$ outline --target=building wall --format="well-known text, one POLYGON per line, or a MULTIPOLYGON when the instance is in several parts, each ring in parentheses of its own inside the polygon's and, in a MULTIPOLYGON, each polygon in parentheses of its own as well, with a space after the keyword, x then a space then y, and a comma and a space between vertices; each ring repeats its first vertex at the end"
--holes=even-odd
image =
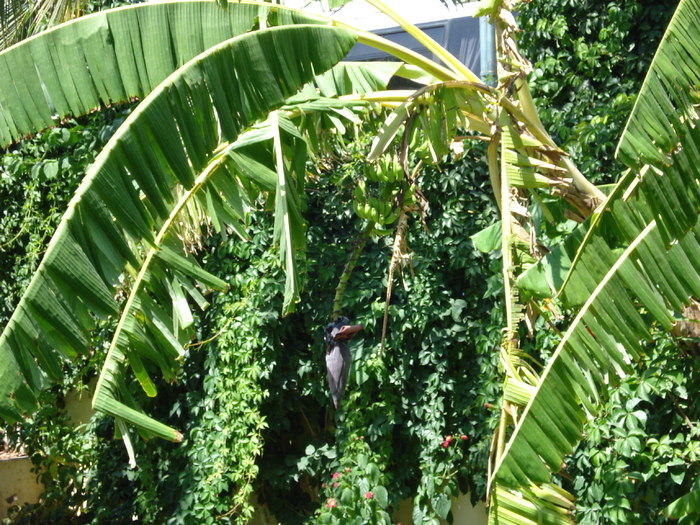
POLYGON ((32 462, 27 456, 22 458, 4 459, 0 461, 0 521, 7 517, 9 508, 14 505, 20 506, 26 503, 36 503, 43 490, 43 485, 37 482, 36 475, 31 472, 32 462))
MULTIPOLYGON (((335 10, 323 9, 321 2, 310 2, 310 0, 282 0, 282 4, 292 7, 304 9, 312 12, 329 16, 364 30, 374 30, 397 26, 396 22, 386 16, 363 0, 355 0, 348 5, 335 10)), ((471 16, 477 3, 472 3, 457 7, 447 7, 439 0, 384 0, 385 4, 411 23, 416 24, 460 17, 471 16)))

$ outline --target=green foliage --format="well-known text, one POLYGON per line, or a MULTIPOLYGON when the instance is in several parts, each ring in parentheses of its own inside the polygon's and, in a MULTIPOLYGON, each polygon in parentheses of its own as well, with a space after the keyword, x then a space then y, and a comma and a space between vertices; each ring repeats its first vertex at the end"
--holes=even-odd
POLYGON ((674 518, 679 518, 679 525, 689 525, 696 522, 700 517, 700 475, 694 481, 690 492, 680 497, 663 510, 664 515, 674 518))
POLYGON ((0 255, 4 263, 0 268, 0 325, 5 325, 42 256, 49 239, 56 227, 70 198, 90 165, 101 148, 125 118, 125 110, 110 109, 87 118, 70 120, 58 127, 46 131, 36 138, 23 142, 0 157, 0 200, 3 204, 0 216, 0 255))
MULTIPOLYGON (((495 416, 483 404, 495 402, 499 385, 495 382, 501 315, 495 303, 499 287, 490 288, 484 276, 487 259, 475 252, 465 231, 474 233, 488 224, 493 204, 485 191, 488 175, 470 169, 481 153, 473 152, 471 156, 442 170, 426 169, 420 184, 432 204, 426 232, 416 220, 409 232, 415 276, 406 267, 402 274, 407 290, 397 285, 390 309, 389 333, 385 350, 380 349, 384 289, 390 250, 388 238, 371 240, 348 284, 343 312, 365 327, 350 343, 354 361, 345 398, 338 414, 333 413, 324 378, 322 327, 329 321, 333 293, 358 231, 352 224, 353 188, 347 179, 360 176, 364 162, 360 157, 339 159, 344 169, 310 182, 308 260, 306 286, 299 313, 283 321, 292 323, 296 331, 284 340, 283 354, 273 361, 268 387, 272 393, 284 389, 285 396, 271 395, 262 406, 270 427, 264 432, 265 449, 261 462, 258 494, 282 523, 302 523, 314 509, 322 509, 319 518, 352 522, 373 509, 378 520, 383 509, 393 510, 400 500, 413 497, 425 522, 449 513, 449 495, 470 491, 475 500, 485 495, 485 463, 495 416), (387 490, 388 506, 371 507, 363 496, 378 485, 387 490), (352 476, 345 476, 341 491, 332 487, 331 474, 351 468, 352 476), (441 446, 447 434, 469 437, 446 450, 441 446), (371 475, 364 470, 366 462, 377 466, 371 475), (335 498, 337 507, 327 508, 328 498, 335 498), (328 486, 319 492, 320 482, 328 486)), ((275 333, 289 333, 277 327, 275 333)))
MULTIPOLYGON (((250 241, 216 235, 198 255, 207 268, 231 284, 230 295, 211 298, 212 307, 196 328, 204 344, 190 346, 176 385, 158 384, 159 398, 147 401, 148 412, 185 433, 182 445, 135 441, 139 469, 127 469, 124 451, 113 440, 112 422, 96 416, 83 434, 66 426, 63 412, 51 403, 19 427, 38 469, 52 480, 43 505, 26 509, 19 520, 59 523, 111 523, 135 518, 144 523, 246 523, 252 514, 252 491, 283 523, 341 523, 386 522, 400 500, 414 498, 416 524, 450 518, 450 496, 469 491, 476 500, 485 496, 485 464, 497 413, 488 410, 498 395, 497 369, 502 317, 497 299, 502 289, 497 275, 499 261, 475 252, 469 237, 490 225, 496 213, 487 188, 488 175, 470 166, 485 166, 482 151, 475 147, 459 162, 447 160, 441 169, 425 169, 418 182, 431 203, 425 230, 417 219, 411 225, 412 270, 405 266, 390 305, 390 330, 386 348, 379 347, 390 246, 388 238, 372 238, 345 292, 344 311, 366 328, 351 344, 355 360, 342 410, 333 412, 324 377, 322 329, 331 315, 334 290, 361 226, 352 214, 353 196, 367 165, 360 152, 328 160, 330 168, 307 182, 308 251, 298 265, 306 286, 296 313, 281 319, 284 277, 271 244, 273 221, 266 203, 259 202, 256 217, 249 225, 250 241), (77 519, 72 510, 83 505, 86 510, 77 519)), ((535 65, 534 92, 551 100, 542 118, 592 177, 610 178, 618 169, 610 159, 614 142, 647 58, 631 64, 626 54, 633 48, 652 49, 665 8, 642 9, 641 3, 555 3, 536 2, 523 7, 524 47, 542 45, 535 65), (634 19, 659 26, 635 40, 634 19)), ((698 419, 686 391, 697 390, 696 377, 686 372, 666 341, 650 350, 639 378, 627 378, 600 416, 586 428, 590 442, 578 450, 568 471, 581 502, 581 519, 593 523, 616 523, 629 515, 644 520, 690 489, 698 452, 685 425, 698 419), (641 416, 640 407, 651 409, 652 416, 641 416)), ((0 281, 13 305, 35 264, 70 191, 57 184, 59 170, 66 170, 65 184, 75 183, 87 163, 100 132, 70 123, 5 156, 2 187, 12 205, 1 219, 10 231, 1 245, 15 254, 0 281), (77 140, 81 133, 96 138, 82 154, 77 140), (19 180, 28 181, 21 191, 13 185, 19 180)), ((535 341, 543 355, 557 340, 550 333, 535 341)), ((573 226, 571 222, 547 234, 554 242, 573 226)), ((84 382, 84 373, 77 373, 62 389, 84 382)))
MULTIPOLYGON (((165 420, 184 428, 186 437, 182 444, 134 441, 140 466, 135 470, 128 469, 125 450, 114 439, 113 421, 97 414, 86 429, 74 429, 66 423, 65 413, 54 403, 44 403, 40 411, 20 426, 19 440, 31 451, 34 465, 47 487, 41 506, 26 506, 16 518, 16 523, 120 523, 134 515, 145 523, 211 523, 216 522, 247 523, 253 510, 249 500, 256 471, 255 460, 262 448, 260 432, 264 426, 258 407, 264 394, 259 383, 261 368, 254 357, 267 342, 255 329, 265 318, 259 316, 258 306, 267 302, 277 291, 278 281, 265 278, 276 265, 274 255, 269 254, 246 273, 235 260, 227 264, 228 271, 236 275, 237 293, 220 296, 212 309, 216 316, 204 320, 205 327, 213 336, 211 342, 191 348, 177 387, 158 385, 162 395, 148 407, 165 420), (75 516, 75 509, 86 505, 79 518, 75 516), (264 275, 256 281, 250 274, 264 275)), ((85 372, 94 374, 95 362, 85 372)), ((73 387, 77 380, 72 380, 63 390, 73 387)), ((46 398, 58 396, 55 388, 46 398)))
POLYGON ((389 498, 387 490, 381 483, 385 482, 386 475, 380 470, 380 465, 384 466, 382 455, 373 452, 364 440, 364 436, 355 436, 353 441, 349 442, 344 451, 347 458, 345 466, 331 476, 328 482, 321 485, 325 490, 326 499, 321 511, 317 513, 317 523, 366 523, 371 521, 382 524, 392 523, 387 510, 389 498))
MULTIPOLYGON (((400 500, 413 497, 424 521, 449 515, 450 496, 469 491, 475 500, 484 498, 486 457, 497 414, 485 408, 498 397, 496 348, 500 339, 499 285, 484 278, 499 266, 474 250, 468 235, 487 227, 495 211, 487 190, 487 175, 472 168, 483 154, 478 149, 440 169, 425 170, 420 185, 432 201, 426 230, 415 219, 409 233, 415 276, 406 268, 392 301, 387 348, 379 352, 384 295, 391 237, 374 238, 361 256, 344 299, 344 311, 366 326, 351 344, 355 362, 343 407, 336 415, 327 392, 323 355, 322 329, 329 320, 334 291, 361 224, 352 211, 354 186, 366 167, 360 150, 351 156, 328 160, 335 168, 309 180, 306 216, 309 248, 301 270, 306 284, 299 312, 281 319, 284 274, 271 247, 273 219, 262 202, 248 228, 250 239, 245 243, 235 236, 215 236, 199 256, 208 271, 217 273, 232 286, 229 294, 210 297, 211 307, 196 329, 205 344, 189 347, 177 384, 158 383, 159 396, 143 407, 168 424, 182 429, 185 439, 180 446, 157 441, 134 441, 139 468, 131 471, 109 420, 97 415, 85 429, 66 427, 60 404, 50 403, 18 429, 34 456, 36 469, 55 480, 40 506, 24 508, 16 522, 49 521, 53 523, 111 523, 136 515, 143 523, 246 523, 251 513, 251 490, 284 523, 368 518, 390 515, 400 500), (332 487, 332 473, 342 472, 341 487, 332 487), (339 505, 331 510, 324 504, 333 497, 339 505), (441 446, 448 434, 455 437, 448 447, 441 446), (74 508, 86 508, 77 519, 74 508)), ((55 397, 86 380, 101 357, 100 352, 60 388, 47 394, 55 397)), ((96 134, 103 122, 95 116, 95 127, 81 127, 81 133, 96 134)), ((43 217, 42 207, 24 211, 28 218, 43 217)), ((18 148, 46 148, 39 139, 18 148)), ((35 157, 27 155, 21 161, 29 166, 35 157)), ((52 192, 61 187, 54 178, 52 192)), ((12 245, 19 258, 22 247, 12 245)), ((23 271, 20 258, 15 271, 23 271)))
MULTIPOLYGON (((267 393, 261 387, 262 366, 258 358, 272 343, 261 328, 266 326, 267 317, 260 312, 266 310, 277 289, 276 258, 270 253, 264 253, 251 265, 248 260, 234 257, 239 253, 231 246, 241 243, 236 239, 230 239, 227 248, 221 247, 228 257, 216 257, 216 267, 228 276, 233 288, 229 294, 217 298, 207 318, 210 324, 211 342, 191 347, 187 359, 194 363, 186 368, 187 392, 174 403, 173 413, 188 417, 186 437, 182 444, 183 452, 175 455, 175 461, 183 464, 175 478, 180 491, 174 516, 162 516, 163 523, 211 523, 219 519, 231 517, 231 522, 246 524, 254 511, 249 501, 252 491, 252 483, 257 474, 256 458, 261 453, 263 445, 260 434, 266 425, 258 407, 267 393), (196 364, 203 359, 203 366, 196 364)), ((276 319, 278 312, 268 312, 276 319)))
MULTIPOLYGON (((654 3, 643 1, 600 2, 590 0, 581 2, 555 2, 541 1, 522 4, 518 20, 523 30, 520 41, 522 53, 533 61, 532 88, 543 122, 558 143, 568 150, 587 177, 595 182, 609 182, 617 178, 622 168, 612 159, 615 147, 654 52, 677 2, 654 3)), ((697 470, 696 450, 698 413, 688 393, 698 389, 698 359, 684 354, 668 338, 659 336, 635 368, 636 374, 627 377, 604 404, 600 415, 584 427, 585 438, 567 464, 564 486, 576 496, 577 523, 668 523, 662 511, 665 506, 688 492, 697 470)), ((540 331, 534 344, 544 358, 558 342, 558 337, 549 331, 540 331)), ((545 231, 545 240, 553 235, 545 231)), ((556 221, 557 229, 564 223, 556 221)))
POLYGON ((87 480, 89 466, 96 457, 95 451, 96 441, 94 433, 85 431, 70 420, 64 409, 65 389, 58 387, 46 392, 40 409, 15 429, 10 429, 7 434, 10 442, 24 447, 28 452, 33 465, 32 470, 44 487, 41 503, 11 508, 9 514, 13 523, 21 524, 30 523, 85 523, 76 519, 75 512, 85 501, 84 485, 87 480))
MULTIPOLYGON (((220 246, 221 255, 213 255, 210 261, 232 285, 232 292, 216 298, 200 329, 205 335, 203 344, 190 347, 177 387, 159 385, 160 395, 148 408, 168 423, 182 428, 185 438, 180 445, 135 441, 139 467, 136 471, 126 470, 123 461, 110 467, 125 473, 125 479, 100 476, 89 489, 88 498, 98 498, 94 523, 117 520, 125 515, 124 508, 136 515, 145 523, 247 523, 253 511, 250 501, 253 481, 257 473, 255 462, 264 445, 259 435, 265 426, 259 407, 264 395, 260 380, 264 369, 258 357, 274 343, 264 330, 270 319, 278 319, 281 305, 278 286, 283 278, 276 262, 276 256, 264 247, 271 239, 266 235, 255 235, 249 245, 231 237, 220 246), (105 516, 99 514, 116 507, 121 510, 117 514, 105 516), (251 252, 255 254, 255 264, 250 263, 251 252)), ((108 453, 105 449, 100 456, 104 461, 108 453)))
MULTIPOLYGON (((51 235, 86 169, 129 112, 128 108, 110 108, 86 117, 67 121, 33 139, 25 140, 4 154, 0 160, 0 199, 3 203, 3 213, 0 219, 0 252, 6 262, 0 269, 0 293, 4 299, 0 306, 0 324, 5 324, 41 258, 51 235)), ((86 487, 94 473, 89 470, 98 461, 100 446, 104 449, 105 442, 100 443, 95 430, 105 423, 99 417, 87 427, 75 427, 64 410, 66 396, 70 390, 89 397, 86 384, 105 355, 97 344, 94 352, 64 367, 65 381, 45 393, 40 401, 40 409, 20 424, 3 430, 11 443, 22 446, 28 451, 35 472, 45 487, 41 505, 31 505, 13 511, 16 523, 88 523, 89 516, 84 514, 78 521, 74 511, 86 502, 86 487)), ((103 333, 100 328, 95 334, 96 340, 103 333)))
POLYGON ((659 335, 642 362, 637 366, 637 374, 628 376, 614 392, 597 418, 585 426, 586 443, 581 445, 574 454, 567 469, 572 478, 571 485, 579 495, 577 503, 577 522, 586 524, 667 523, 667 519, 660 511, 675 499, 689 492, 693 481, 700 472, 700 427, 700 411, 692 393, 700 388, 700 368, 697 357, 688 357, 667 335, 659 335))
POLYGON ((518 16, 521 52, 534 64, 529 84, 543 124, 562 149, 570 152, 574 161, 588 179, 596 183, 615 181, 622 166, 613 159, 615 148, 640 86, 658 44, 678 2, 674 0, 662 2, 646 0, 585 0, 568 1, 546 0, 520 4, 518 16))

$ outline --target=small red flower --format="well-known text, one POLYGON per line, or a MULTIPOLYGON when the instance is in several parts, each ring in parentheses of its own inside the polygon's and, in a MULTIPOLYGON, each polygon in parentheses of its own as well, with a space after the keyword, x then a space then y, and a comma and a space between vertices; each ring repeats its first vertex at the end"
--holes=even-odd
POLYGON ((468 436, 466 435, 461 435, 460 438, 462 441, 466 441, 468 438, 468 436))
POLYGON ((450 442, 453 440, 453 436, 452 435, 448 435, 445 437, 445 441, 449 443, 450 442))
POLYGON ((339 483, 338 482, 334 482, 333 484, 333 488, 337 488, 339 485, 339 483))
POLYGON ((492 406, 491 404, 487 402, 488 403, 484 403, 484 407, 491 410, 492 406))
POLYGON ((368 499, 372 499, 374 496, 372 492, 370 491, 369 491, 365 494, 365 498, 368 499))
POLYGON ((337 480, 340 476, 340 473, 339 472, 335 472, 332 477, 333 480, 337 480))
POLYGON ((326 503, 326 507, 330 509, 336 507, 337 505, 337 501, 333 498, 329 498, 326 503))
POLYGON ((346 467, 345 470, 346 473, 348 473, 352 470, 348 467, 346 467))
POLYGON ((442 447, 445 448, 449 447, 450 442, 446 440, 442 442, 442 447))

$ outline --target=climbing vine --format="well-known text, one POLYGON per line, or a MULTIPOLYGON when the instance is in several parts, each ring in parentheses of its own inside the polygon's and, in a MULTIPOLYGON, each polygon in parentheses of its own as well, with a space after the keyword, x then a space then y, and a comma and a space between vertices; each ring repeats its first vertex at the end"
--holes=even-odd
POLYGON ((258 494, 281 522, 302 523, 316 510, 319 520, 340 523, 360 520, 370 509, 391 514, 403 499, 415 500, 416 517, 436 518, 450 514, 450 496, 470 491, 476 500, 485 494, 485 460, 495 416, 485 405, 495 404, 498 386, 494 383, 501 318, 497 300, 500 290, 498 279, 486 279, 489 263, 496 267, 499 263, 475 252, 467 235, 488 225, 495 206, 487 192, 488 174, 471 168, 483 152, 476 149, 459 162, 447 162, 442 169, 426 169, 418 185, 432 198, 426 231, 418 218, 412 219, 409 234, 413 272, 407 267, 398 279, 390 307, 389 331, 383 352, 380 347, 386 273, 391 254, 392 238, 372 236, 349 279, 342 311, 365 328, 351 342, 354 363, 341 411, 334 413, 325 385, 323 327, 328 321, 337 281, 352 250, 352 242, 362 223, 350 213, 355 191, 348 179, 361 177, 364 162, 361 156, 338 159, 343 167, 310 182, 308 259, 325 263, 308 264, 307 285, 298 314, 289 319, 296 329, 291 340, 285 338, 286 351, 273 368, 271 385, 284 385, 286 397, 271 395, 262 406, 270 426, 264 434, 265 449, 261 462, 258 494), (450 447, 442 447, 447 435, 454 435, 450 447), (298 436, 291 444, 288 435, 298 436))
MULTIPOLYGON (((283 279, 271 241, 272 217, 262 199, 248 223, 249 240, 231 235, 215 235, 196 256, 232 286, 229 295, 208 297, 211 305, 197 327, 200 342, 189 347, 177 384, 158 384, 160 394, 143 408, 185 434, 183 444, 135 441, 139 469, 130 469, 110 421, 97 415, 84 429, 68 426, 60 403, 50 403, 12 433, 30 449, 37 471, 53 480, 40 507, 25 507, 16 522, 113 523, 135 518, 144 523, 247 523, 256 504, 264 505, 283 523, 389 522, 401 501, 412 500, 415 523, 451 518, 451 497, 468 492, 474 501, 485 498, 487 457, 493 428, 498 419, 497 351, 503 322, 499 299, 502 295, 498 257, 477 253, 468 237, 490 225, 496 214, 489 187, 482 147, 468 148, 463 157, 419 170, 417 183, 430 202, 424 223, 413 214, 406 234, 412 262, 395 275, 385 348, 381 344, 387 270, 392 252, 391 236, 370 235, 347 277, 342 311, 366 327, 351 344, 354 362, 342 409, 334 411, 325 385, 323 330, 334 310, 335 292, 366 220, 383 227, 395 220, 396 209, 353 211, 359 195, 368 204, 402 177, 392 170, 388 181, 368 167, 360 148, 349 147, 308 179, 306 218, 308 251, 300 265, 306 288, 296 313, 281 319, 283 279)), ((630 73, 647 69, 621 60, 631 45, 653 50, 652 42, 641 43, 631 36, 635 16, 654 17, 662 13, 638 2, 532 3, 522 5, 523 48, 536 61, 532 88, 543 108, 543 119, 589 174, 610 175, 613 131, 632 102, 630 73), (575 76, 559 76, 576 59, 575 76), (578 34, 567 20, 585 19, 578 34), (595 155, 577 145, 594 144, 595 155)), ((568 469, 581 502, 580 515, 590 522, 621 522, 612 490, 641 518, 659 511, 653 487, 676 488, 689 481, 681 470, 697 468, 697 451, 677 436, 698 418, 683 391, 696 379, 670 357, 668 341, 651 350, 640 380, 624 382, 599 420, 589 425, 590 444, 578 449, 568 469), (656 370, 672 367, 676 382, 661 384, 656 370), (630 435, 612 435, 606 428, 622 420, 630 435), (636 407, 653 408, 660 417, 641 418, 636 407)), ((46 240, 82 173, 124 114, 116 108, 80 121, 71 121, 19 146, 3 157, 0 196, 7 205, 0 220, 0 249, 8 262, 0 270, 3 323, 42 253, 46 240)), ((69 389, 87 384, 102 351, 97 346, 94 354, 48 395, 61 400, 69 389)), ((551 333, 531 343, 545 353, 557 339, 551 333)))

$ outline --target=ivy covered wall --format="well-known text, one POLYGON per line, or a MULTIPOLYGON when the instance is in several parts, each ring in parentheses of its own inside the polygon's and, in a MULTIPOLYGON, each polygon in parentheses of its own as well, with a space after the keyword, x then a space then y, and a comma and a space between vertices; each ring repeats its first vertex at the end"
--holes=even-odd
MULTIPOLYGON (((232 284, 229 294, 209 297, 212 303, 200 325, 201 342, 190 347, 177 385, 159 385, 159 395, 146 409, 184 432, 183 444, 137 441, 138 470, 129 470, 121 443, 113 439, 111 422, 96 415, 84 434, 64 426, 59 404, 49 403, 19 430, 19 437, 33 453, 37 466, 60 476, 46 475, 48 505, 24 510, 24 518, 76 523, 71 509, 86 501, 88 510, 79 519, 86 523, 115 523, 132 514, 147 523, 206 523, 228 518, 245 524, 253 509, 248 503, 251 490, 283 523, 301 523, 313 519, 341 523, 370 513, 387 517, 400 501, 418 495, 415 517, 448 517, 451 497, 469 491, 475 499, 484 499, 486 460, 498 401, 497 348, 500 338, 498 263, 475 251, 468 236, 488 226, 495 211, 488 193, 486 173, 471 168, 481 164, 479 152, 425 172, 421 184, 432 204, 425 226, 415 220, 408 238, 415 255, 398 280, 392 301, 386 348, 380 346, 383 303, 391 240, 388 236, 372 240, 361 256, 346 293, 344 312, 365 327, 352 344, 354 365, 342 410, 334 412, 325 380, 323 328, 330 319, 335 288, 359 228, 351 211, 353 179, 363 163, 360 154, 331 162, 331 169, 308 181, 308 244, 304 295, 296 313, 280 319, 283 277, 271 246, 272 217, 262 204, 249 225, 250 240, 244 243, 236 236, 212 238, 200 255, 208 268, 232 284), (69 496, 60 493, 63 487, 79 488, 69 496)), ((86 382, 103 351, 100 347, 70 383, 47 394, 60 397, 77 382, 86 382)))
MULTIPOLYGON (((370 242, 349 282, 344 312, 366 328, 350 343, 356 360, 342 411, 335 413, 325 383, 323 328, 330 319, 334 290, 359 229, 352 212, 352 180, 363 164, 360 155, 328 160, 327 169, 309 180, 306 218, 309 225, 304 296, 296 314, 280 319, 283 276, 271 245, 272 217, 262 202, 250 225, 251 240, 243 243, 236 237, 213 237, 199 254, 209 270, 222 276, 233 286, 229 294, 209 297, 211 305, 199 326, 200 344, 191 346, 176 385, 159 384, 159 395, 145 409, 183 431, 186 439, 179 446, 161 441, 136 441, 139 469, 129 470, 121 441, 114 440, 112 421, 96 416, 84 431, 69 427, 60 403, 68 390, 85 385, 100 364, 104 349, 97 343, 93 354, 69 373, 67 383, 50 391, 40 412, 9 434, 25 443, 48 488, 43 506, 24 509, 18 523, 120 523, 134 515, 143 523, 182 523, 247 522, 252 510, 248 499, 253 490, 282 523, 325 522, 348 523, 371 513, 382 517, 405 497, 416 497, 415 519, 449 517, 449 496, 463 491, 483 499, 491 431, 497 420, 500 386, 496 349, 501 329, 499 261, 475 252, 468 237, 493 221, 494 210, 479 148, 440 168, 427 170, 420 183, 431 204, 425 227, 415 220, 409 233, 413 271, 407 266, 395 282, 386 348, 380 346, 383 300, 390 250, 387 237, 370 242)), ((593 180, 612 181, 619 170, 611 155, 649 61, 675 3, 536 0, 521 6, 522 52, 534 62, 533 89, 547 127, 593 180)), ((698 465, 692 426, 700 417, 686 392, 696 390, 700 375, 669 340, 661 335, 636 377, 623 383, 599 417, 585 429, 589 439, 579 447, 567 468, 567 482, 579 497, 579 521, 587 523, 665 522, 658 512, 672 494, 682 495, 698 465)), ((3 157, 1 165, 0 268, 0 320, 3 326, 83 170, 123 117, 122 111, 111 110, 67 124, 23 144, 3 157)), ((545 352, 556 341, 543 336, 531 343, 545 352)))

